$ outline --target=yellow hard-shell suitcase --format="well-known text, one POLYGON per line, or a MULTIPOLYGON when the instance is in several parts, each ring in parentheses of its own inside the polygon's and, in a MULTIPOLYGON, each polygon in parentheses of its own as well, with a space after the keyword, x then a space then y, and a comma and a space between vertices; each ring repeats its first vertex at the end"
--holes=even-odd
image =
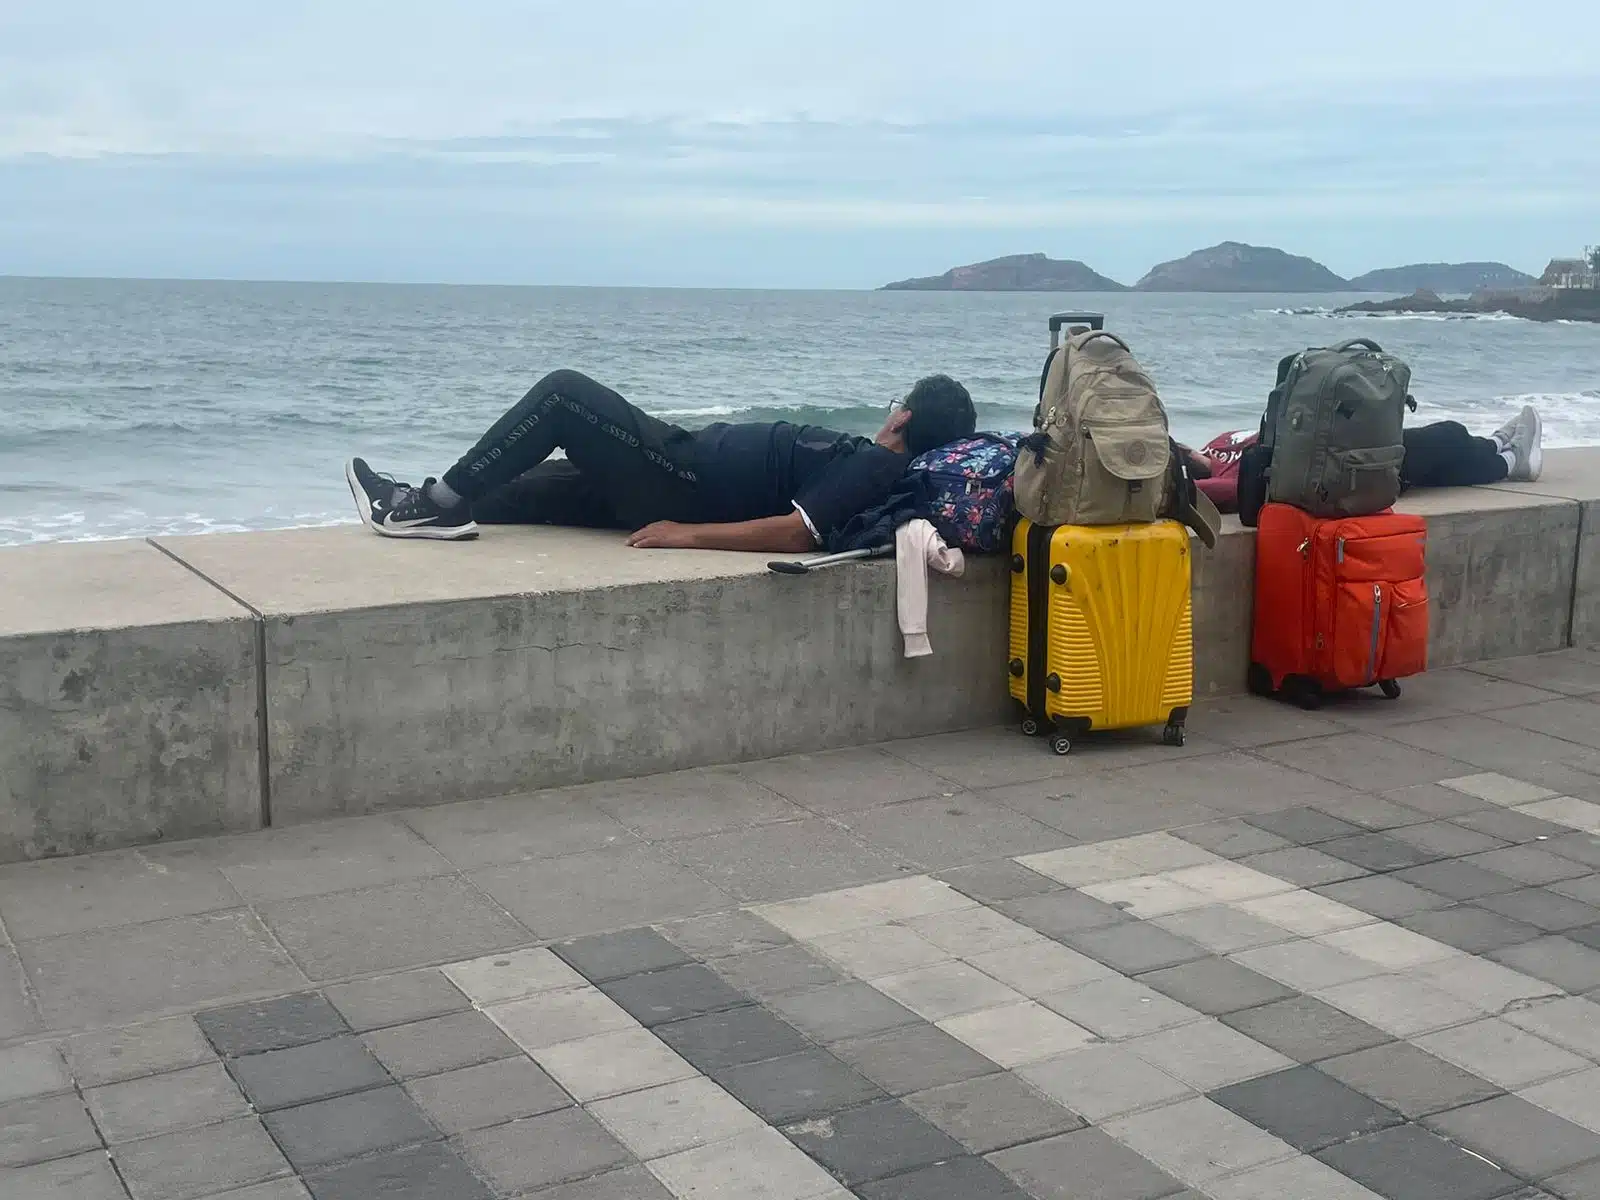
POLYGON ((1019 517, 1013 538, 1009 660, 1010 692, 1026 711, 1022 730, 1031 736, 1048 730, 1055 753, 1069 754, 1074 739, 1088 731, 1165 724, 1164 741, 1181 747, 1193 688, 1190 538, 1188 530, 1175 520, 1115 526, 1037 526, 1019 517))

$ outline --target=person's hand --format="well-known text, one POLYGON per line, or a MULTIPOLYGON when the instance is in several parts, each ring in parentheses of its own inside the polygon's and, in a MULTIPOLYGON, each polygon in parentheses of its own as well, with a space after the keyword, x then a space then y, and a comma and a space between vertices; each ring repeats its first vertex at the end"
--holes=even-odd
POLYGON ((630 535, 628 545, 634 548, 694 548, 693 526, 671 521, 658 521, 641 528, 630 535))

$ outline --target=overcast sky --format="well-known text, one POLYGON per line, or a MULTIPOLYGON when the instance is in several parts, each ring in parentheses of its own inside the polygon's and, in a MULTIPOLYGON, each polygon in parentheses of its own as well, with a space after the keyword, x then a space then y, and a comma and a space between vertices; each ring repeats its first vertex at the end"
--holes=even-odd
POLYGON ((1010 252, 1047 251, 1131 282, 1155 262, 1225 238, 1284 246, 1346 274, 1416 260, 1500 259, 1529 271, 1600 238, 1600 7, 1594 0, 1348 0, 1338 5, 1130 0, 1114 5, 985 0, 725 0, 206 1, 0 0, 0 273, 855 288, 1010 252))

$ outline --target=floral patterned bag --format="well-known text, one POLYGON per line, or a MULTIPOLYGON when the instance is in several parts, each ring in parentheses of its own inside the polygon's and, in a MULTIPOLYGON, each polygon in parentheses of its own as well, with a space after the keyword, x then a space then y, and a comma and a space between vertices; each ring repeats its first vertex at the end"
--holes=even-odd
POLYGON ((948 545, 979 553, 996 552, 1009 546, 1010 521, 1013 510, 1013 476, 1020 436, 991 433, 981 433, 922 454, 910 464, 909 472, 922 474, 927 481, 932 523, 948 545))

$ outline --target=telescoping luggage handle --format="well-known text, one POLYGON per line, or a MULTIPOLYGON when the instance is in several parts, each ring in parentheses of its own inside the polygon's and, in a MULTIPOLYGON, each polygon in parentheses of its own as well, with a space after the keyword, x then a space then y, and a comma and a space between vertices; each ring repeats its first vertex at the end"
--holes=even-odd
POLYGON ((1360 346, 1374 353, 1383 353, 1382 348, 1370 338, 1358 337, 1341 342, 1330 348, 1336 352, 1344 352, 1360 346))
POLYGON ((1105 314, 1090 312, 1058 312, 1049 317, 1050 344, 1052 351, 1060 345, 1062 327, 1084 326, 1097 331, 1104 329, 1105 314))

